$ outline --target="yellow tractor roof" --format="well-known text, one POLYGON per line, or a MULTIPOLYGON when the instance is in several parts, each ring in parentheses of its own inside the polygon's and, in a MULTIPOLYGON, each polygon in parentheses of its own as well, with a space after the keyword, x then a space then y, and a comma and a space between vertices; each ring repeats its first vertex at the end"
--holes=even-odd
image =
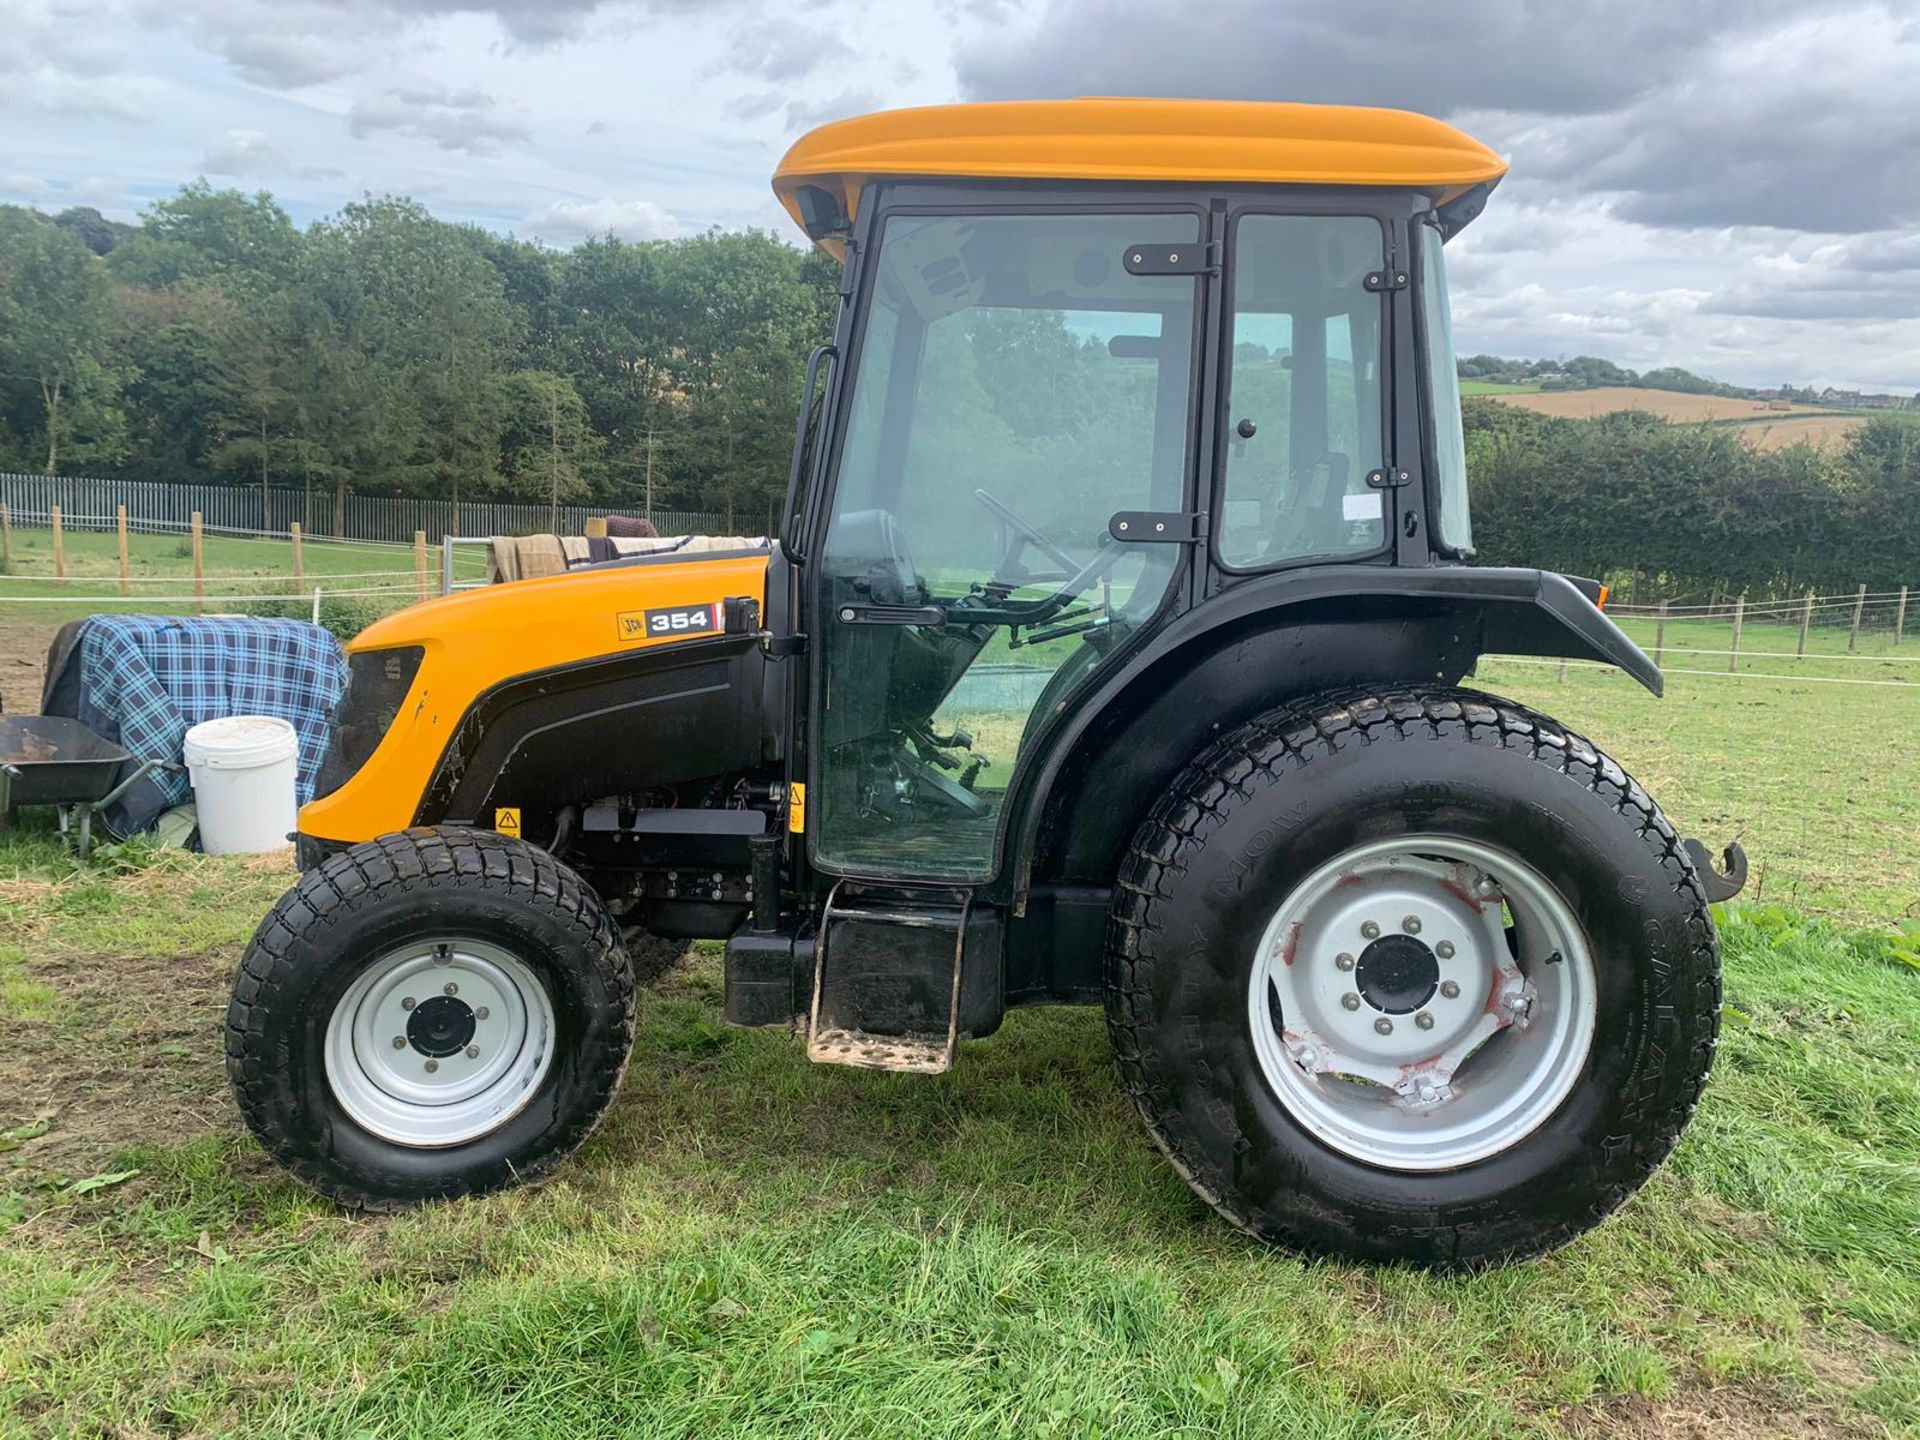
POLYGON ((823 125, 796 141, 775 171, 774 191, 805 229, 798 191, 809 186, 826 190, 852 216, 861 186, 876 178, 948 177, 1185 183, 1221 182, 1421 188, 1432 192, 1436 205, 1499 179, 1508 168, 1499 154, 1433 117, 1391 109, 1289 103, 1106 98, 935 106, 876 113, 823 125))

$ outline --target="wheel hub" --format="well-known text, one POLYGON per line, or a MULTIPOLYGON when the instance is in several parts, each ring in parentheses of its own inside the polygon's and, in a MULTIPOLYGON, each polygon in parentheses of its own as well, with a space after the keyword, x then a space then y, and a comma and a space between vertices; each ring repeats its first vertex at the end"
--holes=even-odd
POLYGON ((1248 1013, 1262 1067, 1278 1098, 1318 1139, 1357 1158, 1395 1168, 1431 1170, 1467 1164, 1505 1148, 1545 1119, 1575 1081, 1591 1040, 1594 980, 1584 933, 1551 884, 1515 856, 1454 837, 1419 836, 1355 847, 1308 876, 1282 901, 1255 957, 1248 1013))
POLYGON ((463 1051, 472 1040, 478 1027, 472 1007, 458 997, 439 995, 418 1004, 409 1014, 406 1033, 411 1048, 423 1056, 445 1058, 463 1051))
POLYGON ((1354 974, 1356 987, 1364 1000, 1375 1009, 1390 1015, 1412 1014, 1427 1004, 1440 986, 1440 966, 1432 950, 1425 943, 1411 935, 1386 935, 1368 944, 1360 954, 1354 974))
POLYGON ((353 1123, 392 1142, 419 1147, 440 1147, 465 1143, 500 1127, 525 1107, 552 1066, 557 1019, 544 985, 525 962, 498 946, 473 939, 428 937, 391 951, 369 964, 342 995, 329 1021, 324 1051, 326 1078, 336 1100, 353 1123))

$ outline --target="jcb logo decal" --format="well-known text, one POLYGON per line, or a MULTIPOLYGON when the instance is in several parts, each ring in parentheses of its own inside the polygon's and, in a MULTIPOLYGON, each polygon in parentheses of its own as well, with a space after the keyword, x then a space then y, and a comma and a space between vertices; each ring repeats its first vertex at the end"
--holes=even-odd
POLYGON ((721 605, 716 604, 677 606, 635 611, 619 612, 616 616, 619 639, 624 643, 717 633, 721 630, 721 605))

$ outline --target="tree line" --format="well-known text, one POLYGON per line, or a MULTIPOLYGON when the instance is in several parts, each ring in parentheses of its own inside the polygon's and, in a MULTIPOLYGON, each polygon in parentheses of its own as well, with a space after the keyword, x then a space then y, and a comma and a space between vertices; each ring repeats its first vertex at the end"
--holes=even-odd
MULTIPOLYGON (((597 238, 565 252, 436 219, 412 200, 371 197, 301 230, 269 195, 214 190, 201 182, 157 204, 132 227, 77 209, 56 216, 0 205, 0 470, 126 474, 145 479, 303 487, 341 507, 349 490, 445 499, 591 500, 631 511, 645 505, 733 513, 756 528, 785 483, 803 358, 830 331, 839 277, 833 261, 753 230, 647 244, 597 238)), ((1839 447, 1749 448, 1733 427, 1671 425, 1640 413, 1571 421, 1481 400, 1465 407, 1476 532, 1483 561, 1638 579, 1651 598, 1891 587, 1913 581, 1920 531, 1920 426, 1893 414, 1868 419, 1839 447)), ((1025 408, 1085 368, 1071 338, 1012 320, 973 337, 1017 351, 1027 363, 998 369, 1026 380, 952 398, 956 434, 975 446, 1026 432, 1025 408)), ((1041 469, 1072 463, 1092 475, 1139 399, 1105 382, 1086 386, 1071 454, 1036 458, 1041 469)), ((1545 365, 1590 384, 1699 380, 1680 371, 1637 376, 1605 361, 1526 362, 1467 357, 1463 376, 1528 378, 1545 365)))
POLYGON ((1850 592, 1860 583, 1880 592, 1920 580, 1920 419, 1899 413, 1868 417, 1838 445, 1799 443, 1768 451, 1744 443, 1736 426, 1674 424, 1637 411, 1587 420, 1553 417, 1488 400, 1469 400, 1464 407, 1475 536, 1481 563, 1535 566, 1623 582, 1635 602, 1702 600, 1745 593, 1757 598, 1850 592))
POLYGON ((50 473, 125 473, 161 481, 203 481, 217 475, 264 487, 308 487, 341 508, 349 491, 450 499, 595 500, 741 513, 757 520, 784 481, 799 375, 808 348, 830 331, 838 273, 831 261, 754 230, 643 244, 595 238, 566 253, 435 218, 413 200, 370 197, 302 230, 269 195, 213 190, 202 181, 155 205, 132 227, 77 208, 56 216, 0 205, 0 468, 50 473))

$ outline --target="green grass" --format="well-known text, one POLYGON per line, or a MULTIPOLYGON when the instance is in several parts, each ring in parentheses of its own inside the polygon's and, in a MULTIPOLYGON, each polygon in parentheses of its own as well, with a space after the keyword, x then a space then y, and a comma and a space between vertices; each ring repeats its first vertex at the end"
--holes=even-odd
POLYGON ((1542 389, 1540 382, 1499 382, 1475 380, 1461 380, 1459 384, 1460 394, 1464 397, 1540 393, 1542 389))
MULTIPOLYGON (((1603 1228, 1540 1263, 1464 1279, 1317 1261, 1252 1245, 1222 1226, 1158 1157, 1114 1084, 1097 1012, 1022 1011, 937 1080, 807 1066, 792 1036, 724 1026, 717 956, 699 954, 644 1000, 632 1067, 608 1121, 547 1186, 383 1219, 347 1217, 290 1184, 240 1131, 219 1068, 219 1020, 237 947, 289 876, 267 865, 122 851, 81 872, 32 829, 0 843, 0 1434, 331 1436, 1429 1436, 1920 1432, 1920 924, 1901 928, 1917 891, 1915 692, 1817 685, 1810 675, 1873 669, 1831 658, 1788 683, 1676 674, 1665 702, 1603 672, 1490 664, 1480 683, 1539 704, 1613 748, 1693 834, 1745 837, 1766 891, 1723 916, 1728 1008, 1714 1084, 1672 1163, 1603 1228)), ((1667 643, 1714 638, 1711 627, 1674 627, 1667 643)))

